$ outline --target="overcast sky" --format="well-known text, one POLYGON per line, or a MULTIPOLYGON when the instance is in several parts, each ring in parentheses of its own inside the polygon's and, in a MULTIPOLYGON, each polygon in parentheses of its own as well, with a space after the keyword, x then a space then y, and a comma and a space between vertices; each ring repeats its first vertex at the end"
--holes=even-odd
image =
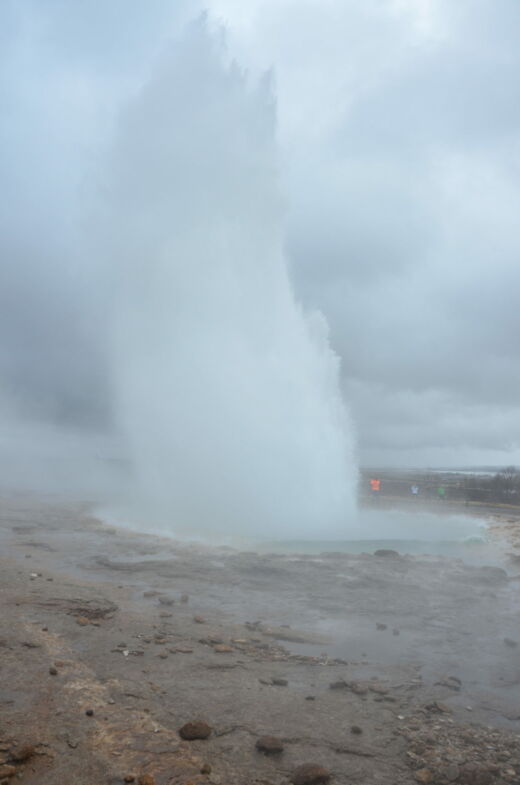
POLYGON ((308 306, 321 308, 330 323, 332 344, 341 357, 344 390, 356 427, 362 464, 441 465, 468 463, 520 464, 520 136, 520 5, 517 0, 286 0, 147 0, 3 0, 0 8, 0 401, 5 412, 89 428, 111 427, 110 367, 106 351, 111 291, 110 276, 100 276, 90 224, 93 186, 120 110, 147 79, 162 51, 173 42, 184 24, 207 7, 212 25, 225 25, 228 51, 254 78, 271 68, 277 96, 279 160, 287 214, 287 252, 298 297, 308 306))

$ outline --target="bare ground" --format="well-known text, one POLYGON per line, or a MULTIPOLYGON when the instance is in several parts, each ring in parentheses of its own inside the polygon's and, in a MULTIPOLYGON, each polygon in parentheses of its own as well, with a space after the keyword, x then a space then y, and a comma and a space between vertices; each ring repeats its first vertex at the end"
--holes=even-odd
POLYGON ((31 785, 122 783, 125 777, 148 783, 286 784, 300 764, 313 763, 328 769, 333 782, 390 785, 401 783, 520 783, 520 665, 518 524, 513 518, 496 520, 497 529, 511 539, 510 555, 503 566, 468 566, 458 560, 385 554, 300 556, 266 555, 192 546, 106 527, 81 506, 20 497, 1 499, 0 528, 0 780, 31 785), (182 741, 178 729, 191 720, 206 721, 213 731, 207 740, 182 741), (254 746, 264 734, 280 738, 284 752, 266 756, 254 746))

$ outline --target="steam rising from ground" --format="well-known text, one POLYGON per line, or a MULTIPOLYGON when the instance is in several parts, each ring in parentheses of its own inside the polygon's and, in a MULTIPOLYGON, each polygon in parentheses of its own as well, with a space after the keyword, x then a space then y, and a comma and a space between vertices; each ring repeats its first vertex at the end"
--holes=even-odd
POLYGON ((123 115, 112 159, 106 253, 118 262, 118 300, 114 348, 116 413, 136 471, 131 514, 174 533, 212 532, 303 536, 323 528, 328 534, 344 534, 353 506, 355 478, 349 424, 339 389, 339 360, 329 348, 327 326, 320 314, 304 314, 293 293, 283 249, 284 210, 279 191, 274 137, 275 115, 269 79, 252 88, 235 64, 225 64, 225 53, 209 33, 204 19, 191 27, 184 40, 175 45, 154 76, 123 115))

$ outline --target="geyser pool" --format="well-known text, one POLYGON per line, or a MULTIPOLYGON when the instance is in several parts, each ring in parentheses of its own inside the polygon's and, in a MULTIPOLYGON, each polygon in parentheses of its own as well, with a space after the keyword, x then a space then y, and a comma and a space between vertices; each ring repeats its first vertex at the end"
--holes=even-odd
POLYGON ((471 564, 491 563, 503 565, 504 558, 503 547, 489 539, 487 525, 482 519, 464 515, 437 514, 425 511, 413 511, 360 509, 345 531, 344 536, 336 539, 321 537, 318 533, 312 538, 256 540, 255 547, 264 552, 307 554, 319 554, 323 552, 372 553, 379 549, 391 549, 403 554, 441 556, 460 558, 471 564))
POLYGON ((125 503, 129 516, 145 527, 178 535, 211 533, 301 536, 320 530, 341 536, 353 512, 356 479, 350 425, 339 388, 339 360, 329 346, 327 326, 320 313, 306 313, 295 297, 284 252, 284 207, 280 193, 275 140, 275 110, 268 79, 252 89, 236 65, 225 63, 225 52, 201 19, 172 47, 151 79, 121 117, 109 167, 106 248, 116 266, 117 296, 113 350, 116 417, 134 468, 131 491, 125 503))

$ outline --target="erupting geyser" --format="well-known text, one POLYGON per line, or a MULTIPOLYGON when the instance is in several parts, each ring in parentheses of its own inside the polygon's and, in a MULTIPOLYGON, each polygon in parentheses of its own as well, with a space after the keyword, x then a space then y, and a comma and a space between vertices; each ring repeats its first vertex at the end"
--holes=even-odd
POLYGON ((319 313, 306 314, 294 297, 283 249, 283 206, 279 190, 274 136, 275 110, 268 80, 252 89, 236 65, 229 65, 203 19, 171 51, 149 83, 122 116, 112 159, 110 190, 110 252, 117 261, 118 281, 115 339, 115 391, 121 431, 127 441, 135 471, 133 510, 145 521, 176 534, 207 533, 280 536, 345 535, 354 502, 355 473, 349 423, 339 389, 339 360, 329 347, 326 323, 319 313))

